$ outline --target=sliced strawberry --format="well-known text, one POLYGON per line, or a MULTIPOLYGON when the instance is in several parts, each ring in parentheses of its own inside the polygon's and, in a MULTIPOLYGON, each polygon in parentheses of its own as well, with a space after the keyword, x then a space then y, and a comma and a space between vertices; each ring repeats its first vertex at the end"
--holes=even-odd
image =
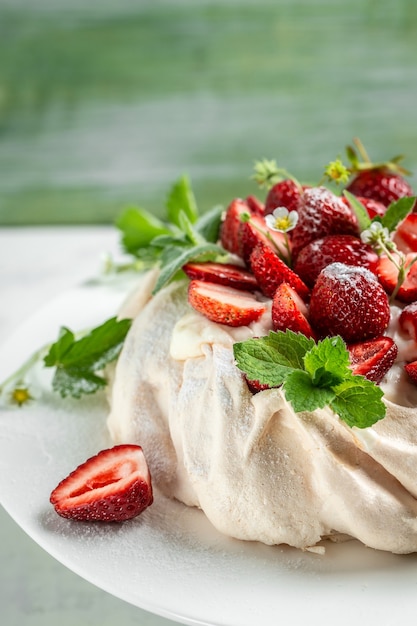
POLYGON ((263 203, 255 196, 254 195, 250 195, 246 197, 246 202, 251 212, 251 213, 256 214, 263 216, 265 211, 265 207, 263 203))
POLYGON ((310 322, 313 328, 322 336, 331 335, 340 335, 348 343, 356 342, 382 335, 387 327, 390 320, 390 308, 387 295, 374 274, 365 268, 345 265, 341 263, 333 263, 322 270, 311 293, 310 306, 310 322))
POLYGON ((228 251, 241 257, 242 256, 241 243, 241 236, 240 231, 242 223, 240 218, 244 214, 250 214, 250 209, 246 202, 242 199, 236 198, 231 202, 226 211, 225 216, 220 228, 220 240, 223 247, 228 251))
POLYGON ((280 330, 284 331, 288 329, 294 332, 299 332, 309 337, 316 336, 308 321, 308 313, 307 306, 294 289, 288 284, 284 282, 279 285, 274 294, 272 305, 272 316, 273 328, 275 331, 280 330))
POLYGON ((412 339, 415 340, 417 339, 417 300, 405 306, 401 313, 399 317, 399 325, 402 331, 412 339))
POLYGON ((184 271, 191 280, 196 279, 221 284, 232 287, 236 289, 252 291, 259 289, 256 279, 251 273, 239 266, 234 264, 226 264, 211 262, 190 262, 183 266, 184 271))
POLYGON ((295 259, 303 247, 315 240, 331 234, 348 234, 357 236, 359 232, 356 217, 350 208, 341 198, 336 196, 329 190, 323 187, 305 189, 301 195, 297 210, 299 217, 298 222, 294 229, 290 232, 293 249, 293 256, 295 259))
POLYGON ((401 198, 414 195, 411 187, 402 175, 391 170, 387 167, 371 167, 357 173, 347 187, 348 191, 356 195, 373 199, 387 206, 401 198))
POLYGON ((417 361, 415 361, 404 365, 404 369, 407 373, 413 383, 417 385, 417 361))
POLYGON ((394 236, 394 240, 399 250, 405 253, 417 252, 417 213, 410 213, 398 226, 394 236))
POLYGON ((378 384, 392 366, 398 354, 398 348, 394 341, 388 336, 383 336, 366 341, 348 345, 352 372, 356 375, 361 375, 378 384))
POLYGON ((250 221, 241 224, 240 236, 241 240, 241 256, 248 267, 250 267, 250 256, 254 248, 261 242, 272 249, 275 247, 284 254, 287 252, 285 246, 285 239, 282 233, 269 230, 263 217, 259 215, 252 215, 250 221), (268 238, 266 233, 272 238, 273 242, 268 238))
POLYGON ((260 242, 254 249, 250 257, 250 264, 252 271, 263 294, 270 298, 274 296, 276 290, 281 283, 286 282, 296 291, 303 300, 307 300, 310 294, 310 290, 296 273, 287 266, 269 246, 260 242))
POLYGON ((375 273, 379 257, 372 248, 368 244, 364 244, 360 239, 351 235, 330 235, 313 241, 303 248, 298 255, 294 265, 294 270, 308 286, 312 287, 322 269, 334 262, 340 262, 349 265, 362 266, 375 273))
POLYGON ((59 484, 51 493, 50 500, 58 514, 63 517, 80 521, 89 521, 120 522, 134 517, 138 515, 153 502, 153 497, 150 473, 141 446, 126 444, 104 450, 89 459, 78 467, 63 480, 59 484))
POLYGON ((188 292, 188 301, 192 307, 212 321, 234 327, 247 325, 254 321, 258 320, 266 310, 266 304, 258 301, 252 293, 213 283, 206 282, 199 280, 192 280, 189 285, 188 292))
POLYGON ((279 207, 286 207, 288 211, 297 210, 298 204, 300 197, 300 187, 297 183, 290 179, 284 179, 273 186, 268 192, 265 203, 265 214, 269 214, 279 207))
MULTIPOLYGON (((397 284, 399 272, 394 263, 387 256, 381 256, 378 262, 376 273, 381 284, 388 294, 392 294, 397 284)), ((402 302, 409 303, 417 300, 417 261, 410 267, 405 280, 397 292, 396 298, 402 302)), ((407 268, 413 261, 417 257, 416 253, 408 253, 406 257, 405 267, 407 268)))

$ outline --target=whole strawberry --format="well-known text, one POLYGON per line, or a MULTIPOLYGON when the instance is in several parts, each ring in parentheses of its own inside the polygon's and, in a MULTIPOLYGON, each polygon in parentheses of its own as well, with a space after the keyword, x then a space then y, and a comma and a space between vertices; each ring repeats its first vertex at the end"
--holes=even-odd
POLYGON ((375 273, 379 257, 370 245, 364 243, 358 238, 351 235, 327 235, 329 236, 314 240, 302 249, 298 256, 294 265, 294 270, 308 286, 312 287, 321 271, 325 267, 335 262, 340 262, 349 265, 362 266, 375 273))
POLYGON ((342 234, 359 235, 358 226, 356 217, 348 205, 340 198, 324 187, 306 188, 301 195, 298 207, 299 222, 291 232, 292 252, 294 259, 304 246, 315 240, 331 234, 342 234))
POLYGON ((411 187, 404 177, 404 175, 410 173, 400 165, 401 157, 395 157, 389 161, 378 163, 372 163, 363 145, 359 139, 354 139, 355 148, 347 146, 347 155, 351 163, 351 170, 353 177, 346 189, 355 195, 375 200, 387 206, 403 197, 414 195, 411 187))
POLYGON ((289 211, 297 209, 300 196, 300 187, 293 179, 284 179, 273 186, 268 193, 265 202, 265 208, 264 213, 269 214, 279 207, 286 207, 289 211))
POLYGON ((361 341, 382 335, 386 329, 390 320, 390 308, 387 295, 374 274, 365 268, 352 266, 337 262, 328 266, 321 271, 312 291, 310 302, 310 323, 320 336, 340 335, 348 343, 361 341))

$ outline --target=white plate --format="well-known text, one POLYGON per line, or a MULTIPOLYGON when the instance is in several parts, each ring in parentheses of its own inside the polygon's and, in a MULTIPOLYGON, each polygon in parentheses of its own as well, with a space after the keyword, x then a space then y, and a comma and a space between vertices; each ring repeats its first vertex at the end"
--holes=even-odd
MULTIPOLYGON (((225 626, 312 625, 336 623, 341 626, 357 623, 375 626, 414 623, 417 612, 417 555, 397 556, 365 548, 354 541, 339 545, 327 544, 323 557, 283 547, 272 547, 229 539, 216 532, 202 513, 169 500, 156 493, 154 504, 139 517, 121 525, 99 525, 70 522, 57 516, 49 503, 49 494, 59 481, 89 456, 111 444, 105 428, 106 404, 103 397, 63 401, 50 392, 46 392, 31 407, 20 410, 0 409, 0 492, 2 505, 29 536, 64 565, 95 585, 136 606, 182 623, 225 626)), ((124 294, 116 286, 90 284, 63 296, 38 313, 11 338, 1 351, 0 381, 42 343, 55 339, 60 325, 66 325, 76 330, 98 324, 113 315, 124 294)))

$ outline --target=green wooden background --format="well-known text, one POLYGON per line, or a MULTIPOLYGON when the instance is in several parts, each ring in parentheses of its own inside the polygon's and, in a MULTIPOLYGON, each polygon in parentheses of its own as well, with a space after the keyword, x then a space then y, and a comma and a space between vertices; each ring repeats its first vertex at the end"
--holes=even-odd
MULTIPOLYGON (((375 160, 405 153, 407 166, 417 174, 417 2, 413 0, 175 0, 0 0, 0 224, 81 223, 110 223, 127 204, 139 204, 159 214, 169 186, 183 172, 191 177, 201 210, 257 189, 249 179, 255 158, 272 157, 303 180, 318 181, 325 163, 344 152, 345 145, 359 135, 375 160)), ((410 180, 417 188, 417 177, 410 180)))

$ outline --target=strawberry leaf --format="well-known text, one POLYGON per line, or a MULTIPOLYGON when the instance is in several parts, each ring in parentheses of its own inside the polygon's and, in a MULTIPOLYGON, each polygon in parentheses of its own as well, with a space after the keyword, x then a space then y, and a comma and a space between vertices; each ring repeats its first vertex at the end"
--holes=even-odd
POLYGON ((389 232, 393 232, 397 228, 398 224, 406 218, 408 214, 412 211, 417 197, 404 197, 389 205, 384 215, 380 218, 383 226, 387 228, 389 232))
POLYGON ((370 227, 371 220, 367 211, 363 204, 359 201, 357 197, 348 191, 344 189, 343 194, 349 202, 351 208, 356 216, 360 232, 370 227))

